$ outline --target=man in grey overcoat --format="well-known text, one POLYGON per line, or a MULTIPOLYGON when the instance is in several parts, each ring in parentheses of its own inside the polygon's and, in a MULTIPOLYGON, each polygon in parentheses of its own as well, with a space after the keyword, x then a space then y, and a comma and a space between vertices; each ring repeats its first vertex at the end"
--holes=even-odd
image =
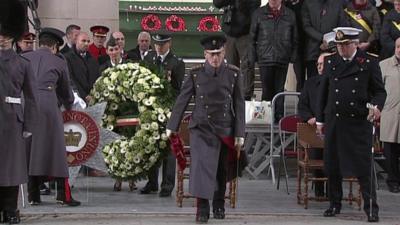
POLYGON ((214 218, 219 219, 225 219, 224 199, 226 186, 226 170, 225 165, 227 158, 227 154, 234 152, 236 148, 242 145, 244 140, 244 130, 245 124, 244 119, 245 111, 243 89, 243 77, 238 68, 224 62, 225 51, 224 49, 225 37, 221 36, 209 36, 201 40, 206 61, 205 64, 193 68, 185 78, 179 95, 175 103, 170 120, 167 125, 167 136, 170 136, 172 132, 177 132, 186 107, 193 95, 195 100, 195 107, 193 111, 189 125, 190 133, 190 152, 191 158, 189 188, 189 192, 197 198, 197 207, 196 222, 201 223, 207 223, 210 211, 209 199, 213 199, 213 210, 214 218))
POLYGON ((368 222, 379 222, 377 198, 375 186, 371 176, 372 160, 371 150, 372 146, 372 119, 378 120, 386 98, 386 93, 383 85, 377 57, 358 48, 358 36, 361 30, 350 27, 339 27, 334 29, 336 33, 335 40, 338 52, 326 57, 323 72, 318 90, 316 118, 318 131, 322 133, 323 126, 325 131, 324 161, 325 173, 328 177, 328 187, 330 206, 324 213, 324 217, 331 217, 340 213, 342 196, 342 177, 357 177, 364 202, 364 210, 368 218, 368 222), (373 113, 368 111, 367 103, 374 105, 373 113))
POLYGON ((0 157, 1 161, 0 166, 0 223, 16 224, 20 222, 19 214, 17 209, 18 201, 19 185, 27 182, 28 177, 27 172, 27 164, 24 138, 31 136, 33 132, 34 123, 36 116, 36 100, 34 75, 30 63, 26 58, 19 55, 13 50, 12 43, 19 39, 24 32, 26 15, 25 10, 20 1, 8 0, 2 0, 0 3, 0 122, 0 157), (24 103, 21 99, 23 93, 24 103))
POLYGON ((62 46, 64 33, 54 28, 43 28, 39 36, 39 49, 35 51, 24 54, 30 61, 34 70, 37 83, 37 89, 35 90, 38 96, 39 115, 36 117, 38 124, 32 137, 32 146, 30 150, 29 167, 28 200, 31 205, 36 205, 41 202, 39 185, 49 177, 55 178, 58 187, 57 196, 57 202, 71 206, 76 206, 81 204, 70 197, 69 186, 66 180, 69 176, 66 154, 63 121, 61 111, 59 107, 62 104, 67 110, 71 109, 74 99, 73 93, 70 84, 67 63, 63 56, 58 53, 58 48, 62 46))
POLYGON ((388 174, 386 181, 390 192, 396 193, 400 193, 400 173, 399 168, 400 146, 400 122, 399 118, 400 112, 400 91, 399 87, 400 83, 400 72, 399 68, 400 52, 400 37, 395 42, 395 55, 380 62, 383 80, 387 94, 387 98, 381 115, 380 132, 380 140, 384 142, 384 150, 386 166, 386 170, 388 174))

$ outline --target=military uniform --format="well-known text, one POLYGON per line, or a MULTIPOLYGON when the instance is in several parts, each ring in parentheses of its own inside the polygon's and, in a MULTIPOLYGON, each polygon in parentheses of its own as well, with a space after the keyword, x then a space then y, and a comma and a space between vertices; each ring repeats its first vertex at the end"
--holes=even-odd
MULTIPOLYGON (((33 204, 40 203, 40 199, 39 184, 50 177, 55 178, 59 185, 59 189, 57 193, 57 200, 65 202, 71 197, 68 190, 66 194, 68 197, 63 196, 64 191, 69 188, 65 187, 66 182, 65 178, 69 177, 68 167, 67 163, 63 121, 61 112, 58 106, 63 105, 67 110, 71 109, 74 99, 73 93, 70 84, 67 63, 62 55, 56 55, 51 52, 50 48, 46 46, 42 46, 37 50, 23 55, 30 60, 33 68, 36 73, 35 76, 37 80, 37 89, 39 112, 36 118, 41 127, 37 127, 32 137, 32 146, 30 151, 29 170, 28 197, 29 203, 33 204)), ((63 42, 63 32, 53 28, 43 28, 38 39, 47 38, 51 38, 58 41, 58 46, 61 46, 63 42)))
MULTIPOLYGON (((88 50, 88 51, 94 59, 99 60, 99 57, 103 56, 107 56, 106 49, 104 46, 97 46, 93 43, 89 45, 88 50)), ((106 38, 108 31, 109 33, 109 28, 104 26, 98 25, 90 27, 90 30, 93 34, 94 38, 96 36, 106 38)), ((98 63, 100 64, 104 63, 102 62, 104 61, 100 62, 98 63)))
POLYGON ((226 186, 226 170, 225 165, 228 151, 232 151, 232 146, 228 147, 226 139, 235 137, 244 137, 244 108, 243 77, 238 68, 228 64, 222 63, 218 68, 212 67, 207 61, 205 64, 191 70, 189 74, 185 77, 180 94, 177 99, 174 106, 171 117, 167 125, 167 129, 177 132, 185 110, 191 99, 194 95, 195 104, 189 124, 190 134, 190 150, 191 160, 189 186, 189 192, 194 196, 198 198, 198 212, 197 216, 202 215, 207 217, 210 211, 209 206, 208 199, 213 199, 213 210, 224 210, 224 198, 226 186))
MULTIPOLYGON (((185 72, 185 66, 184 62, 173 53, 170 48, 163 56, 158 55, 157 51, 149 51, 147 55, 144 58, 144 62, 145 61, 156 66, 158 71, 161 75, 166 77, 177 94, 179 93, 185 72)), ((160 197, 165 197, 170 196, 175 184, 176 163, 176 159, 170 150, 162 162, 162 173, 163 173, 161 186, 160 197)), ((158 191, 158 171, 159 173, 158 165, 150 169, 148 177, 149 180, 145 187, 140 190, 140 194, 147 194, 153 191, 158 191)), ((152 36, 152 38, 155 44, 162 45, 171 40, 171 36, 166 33, 159 33, 152 36)))
MULTIPOLYGON (((374 215, 378 216, 378 206, 376 200, 376 194, 375 187, 371 188, 371 179, 370 175, 371 161, 372 133, 372 124, 367 120, 368 112, 366 105, 368 103, 375 105, 381 110, 385 101, 386 95, 377 58, 358 49, 352 59, 346 62, 338 53, 325 57, 324 74, 321 79, 317 112, 317 122, 325 122, 325 142, 324 159, 325 171, 328 176, 329 188, 330 208, 340 210, 341 206, 342 192, 342 176, 354 176, 358 178, 361 188, 362 195, 364 200, 364 210, 368 214, 371 206, 374 215), (372 207, 369 202, 372 197, 372 207)), ((339 30, 336 35, 343 38, 344 34, 339 34, 339 30)))
POLYGON ((156 51, 153 50, 148 52, 144 59, 147 62, 151 63, 155 65, 160 66, 159 68, 160 72, 164 74, 170 82, 173 88, 178 92, 179 92, 183 79, 185 72, 185 65, 182 59, 178 58, 171 50, 169 52, 162 61, 163 62, 159 62, 158 59, 156 51))

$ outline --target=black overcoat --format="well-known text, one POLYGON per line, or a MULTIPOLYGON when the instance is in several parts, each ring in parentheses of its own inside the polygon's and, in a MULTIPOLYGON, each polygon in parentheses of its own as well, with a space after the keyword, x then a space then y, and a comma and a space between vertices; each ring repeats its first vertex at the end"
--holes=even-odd
POLYGON ((367 120, 368 110, 365 104, 372 103, 382 110, 386 97, 386 92, 382 80, 381 72, 378 62, 377 57, 370 55, 358 49, 356 54, 351 62, 345 62, 339 54, 334 54, 325 58, 324 70, 319 89, 317 117, 317 122, 325 122, 325 144, 324 157, 325 169, 327 174, 336 174, 340 173, 344 176, 366 176, 370 175, 372 138, 372 124, 367 120))

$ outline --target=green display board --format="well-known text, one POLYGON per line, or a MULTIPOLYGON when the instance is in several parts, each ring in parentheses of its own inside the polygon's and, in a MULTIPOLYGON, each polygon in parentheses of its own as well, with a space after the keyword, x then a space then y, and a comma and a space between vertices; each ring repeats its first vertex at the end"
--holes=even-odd
POLYGON ((220 33, 220 22, 222 11, 216 8, 212 3, 184 2, 157 2, 126 0, 119 1, 119 17, 120 29, 126 36, 126 48, 130 49, 135 47, 138 33, 146 29, 151 33, 159 31, 169 31, 172 35, 172 49, 178 57, 193 58, 199 58, 203 57, 203 51, 198 41, 203 37, 210 34, 220 33))

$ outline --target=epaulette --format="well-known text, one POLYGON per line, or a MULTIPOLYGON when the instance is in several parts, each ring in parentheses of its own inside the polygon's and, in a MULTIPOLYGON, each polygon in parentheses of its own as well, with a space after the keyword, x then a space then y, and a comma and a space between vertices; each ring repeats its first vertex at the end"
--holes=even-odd
POLYGON ((377 58, 380 57, 376 54, 368 52, 365 53, 373 57, 377 58))
POLYGON ((231 64, 227 64, 227 67, 230 69, 236 71, 234 72, 238 72, 241 70, 236 66, 231 64))

